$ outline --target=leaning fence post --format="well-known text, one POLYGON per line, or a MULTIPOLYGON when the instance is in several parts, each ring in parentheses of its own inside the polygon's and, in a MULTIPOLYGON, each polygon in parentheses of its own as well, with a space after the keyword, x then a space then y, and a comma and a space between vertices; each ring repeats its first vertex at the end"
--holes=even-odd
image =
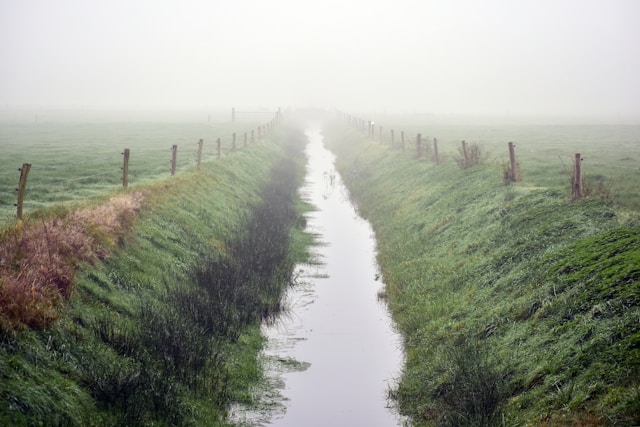
POLYGON ((433 139, 434 155, 434 160, 437 166, 438 164, 439 166, 440 159, 439 161, 438 147, 438 143, 437 138, 434 137, 433 139))
POLYGON ((128 167, 130 154, 130 150, 127 148, 125 148, 122 154, 123 154, 123 178, 122 176, 123 187, 126 188, 128 187, 128 167))
POLYGON ((581 165, 582 159, 580 153, 575 153, 575 164, 574 187, 574 199, 578 200, 582 199, 583 195, 583 182, 582 178, 581 165))
POLYGON ((17 198, 17 218, 22 221, 23 215, 23 208, 24 196, 26 189, 26 185, 27 177, 31 167, 31 163, 23 163, 22 167, 19 169, 20 173, 18 188, 16 189, 18 193, 17 198))
POLYGON ((200 139, 198 142, 197 162, 197 168, 199 169, 200 167, 202 155, 203 145, 203 139, 200 139))
POLYGON ((172 176, 175 175, 177 162, 177 145, 173 145, 172 147, 172 151, 171 170, 171 174, 172 176))
POLYGON ((512 141, 508 143, 508 144, 510 163, 511 170, 510 177, 511 181, 514 182, 518 180, 518 176, 517 165, 515 155, 515 149, 514 151, 515 146, 512 141))
POLYGON ((220 138, 217 138, 216 142, 217 146, 217 158, 220 159, 221 157, 221 142, 220 138))
POLYGON ((461 143, 463 152, 464 160, 464 167, 466 168, 470 166, 469 158, 468 154, 467 145, 465 140, 461 140, 463 141, 461 143))

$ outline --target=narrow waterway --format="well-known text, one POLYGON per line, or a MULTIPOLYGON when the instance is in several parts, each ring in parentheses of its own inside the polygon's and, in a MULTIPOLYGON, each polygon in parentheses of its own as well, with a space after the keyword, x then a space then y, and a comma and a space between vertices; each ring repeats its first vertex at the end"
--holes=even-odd
POLYGON ((403 423, 390 406, 387 396, 400 372, 403 358, 401 339, 394 330, 386 305, 379 295, 384 289, 375 260, 375 241, 370 224, 358 215, 334 166, 334 155, 324 147, 321 131, 316 129, 305 132, 309 141, 306 150, 308 161, 302 195, 317 209, 307 215, 307 230, 317 235, 319 244, 314 250, 320 264, 298 266, 298 285, 291 288, 286 297, 287 313, 274 324, 263 328, 268 343, 263 355, 263 362, 270 382, 262 393, 263 405, 259 411, 234 411, 232 418, 247 425, 294 426, 397 426, 403 423))

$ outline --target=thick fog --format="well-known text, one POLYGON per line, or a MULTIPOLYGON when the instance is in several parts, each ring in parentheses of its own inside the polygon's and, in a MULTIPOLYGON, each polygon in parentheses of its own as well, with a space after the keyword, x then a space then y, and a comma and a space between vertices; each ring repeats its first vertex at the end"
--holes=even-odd
POLYGON ((185 109, 306 107, 336 108, 349 112, 415 112, 440 114, 578 116, 639 119, 640 111, 640 0, 625 0, 201 0, 0 0, 0 108, 6 111, 23 108, 112 109, 185 109))

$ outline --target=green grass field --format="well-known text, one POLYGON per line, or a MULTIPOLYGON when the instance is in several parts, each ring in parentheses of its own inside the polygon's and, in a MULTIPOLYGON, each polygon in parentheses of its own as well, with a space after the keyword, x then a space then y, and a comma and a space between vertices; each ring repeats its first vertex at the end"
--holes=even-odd
MULTIPOLYGON (((640 199, 640 128, 627 126, 457 125, 389 117, 381 140, 372 141, 341 123, 326 129, 326 141, 338 156, 338 167, 362 214, 373 223, 390 306, 405 342, 407 364, 393 397, 417 425, 637 425, 640 421, 640 199), (570 179, 574 152, 582 152, 588 197, 582 201, 571 201, 570 179), (415 160, 415 133, 438 138, 442 164, 436 166, 428 156, 415 160), (502 181, 508 141, 514 141, 523 180, 507 185, 502 181), (481 164, 463 170, 456 162, 460 140, 481 146, 481 164), (388 130, 406 131, 406 152, 389 145, 388 130)), ((262 243, 251 240, 269 219, 259 219, 263 181, 295 182, 286 171, 301 166, 283 161, 289 155, 280 144, 287 136, 216 161, 213 143, 220 136, 228 151, 232 132, 240 134, 253 126, 131 123, 127 124, 52 124, 2 124, 0 138, 7 155, 1 159, 2 220, 13 223, 17 168, 24 162, 32 162, 25 208, 27 219, 41 208, 66 206, 45 215, 65 214, 67 206, 88 204, 120 190, 122 148, 131 148, 131 186, 148 194, 133 236, 121 238, 112 257, 102 264, 87 265, 77 274, 74 292, 55 324, 43 330, 18 330, 2 336, 0 360, 0 394, 5 397, 0 419, 13 424, 54 420, 53 425, 96 425, 132 422, 150 425, 223 419, 228 400, 249 400, 248 384, 260 377, 254 356, 261 342, 254 320, 277 311, 279 302, 251 287, 260 278, 242 276, 250 267, 241 262, 277 254, 267 237, 262 243), (219 270, 250 285, 239 296, 252 297, 236 305, 238 294, 210 286, 219 270), (169 179, 170 145, 179 144, 178 176, 169 179), (226 301, 214 319, 199 302, 212 298, 226 301), (199 138, 205 139, 203 173, 193 170, 199 138), (171 351, 173 344, 192 349, 193 359, 182 360, 182 351, 171 351), (136 153, 146 153, 146 163, 138 162, 136 153), (215 325, 225 332, 210 334, 215 325), (242 329, 229 321, 241 319, 242 329)), ((285 204, 277 201, 271 208, 279 218, 291 218, 285 204)), ((270 295, 276 294, 284 276, 277 270, 258 273, 277 277, 270 295)), ((295 236, 289 247, 305 250, 295 236)))
POLYGON ((0 162, 0 220, 16 216, 16 190, 20 174, 19 169, 23 163, 32 163, 32 168, 28 176, 24 207, 26 215, 40 208, 73 201, 82 201, 91 197, 122 188, 123 149, 130 149, 129 171, 129 185, 134 186, 170 176, 172 154, 171 147, 177 144, 177 173, 196 166, 199 140, 203 139, 202 162, 217 158, 217 138, 221 139, 222 156, 232 151, 232 135, 236 132, 236 148, 243 148, 245 131, 249 143, 252 129, 257 141, 259 122, 213 123, 134 122, 126 123, 101 123, 63 122, 45 123, 0 123, 0 146, 4 149, 0 162))
POLYGON ((411 417, 417 426, 636 425, 640 422, 640 218, 637 194, 640 184, 636 163, 640 156, 637 128, 612 129, 546 129, 494 130, 506 134, 498 141, 481 134, 477 128, 452 127, 448 130, 460 136, 442 136, 442 149, 449 159, 437 166, 429 158, 415 159, 415 152, 392 149, 387 141, 371 140, 342 122, 326 129, 327 145, 336 152, 338 168, 364 217, 371 221, 378 241, 378 255, 393 316, 403 336, 408 360, 399 385, 393 393, 402 412, 411 417), (595 169, 603 178, 607 192, 594 192, 583 201, 571 200, 569 162, 574 151, 584 152, 588 186, 595 169), (474 134, 491 155, 478 165, 463 170, 456 162, 458 138, 473 143, 474 134), (518 183, 504 184, 501 158, 507 160, 506 141, 515 140, 524 178, 518 183))
POLYGON ((405 132, 405 148, 408 153, 415 153, 415 138, 419 132, 428 142, 429 150, 433 145, 433 138, 437 138, 440 156, 447 162, 460 155, 461 140, 480 146, 488 163, 503 164, 509 160, 507 143, 511 140, 516 146, 515 150, 524 184, 531 186, 559 189, 570 188, 570 179, 575 153, 581 153, 583 160, 582 166, 587 186, 593 189, 600 187, 606 190, 618 207, 638 211, 640 207, 640 125, 566 124, 537 124, 531 121, 477 119, 473 120, 410 116, 384 116, 376 118, 374 140, 380 141, 380 126, 382 126, 382 144, 391 145, 391 130, 393 130, 396 147, 400 147, 400 132, 405 132))
MULTIPOLYGON (((251 386, 262 377, 256 356, 262 346, 259 324, 279 313, 281 294, 291 282, 293 264, 307 255, 296 191, 303 177, 303 135, 284 126, 263 142, 222 159, 204 162, 200 170, 190 168, 173 177, 151 180, 120 196, 139 194, 145 198, 137 214, 128 213, 130 227, 114 239, 91 224, 74 222, 73 209, 57 208, 31 214, 22 227, 8 227, 2 235, 2 245, 16 250, 2 251, 3 271, 0 287, 0 425, 102 426, 107 425, 227 425, 226 411, 231 402, 251 402, 251 386), (54 287, 32 282, 24 284, 30 296, 40 287, 54 297, 63 270, 68 280, 65 298, 56 297, 51 307, 40 303, 32 307, 30 327, 11 316, 17 312, 11 293, 28 274, 20 266, 41 255, 39 264, 28 266, 52 276, 54 287), (99 246, 95 257, 78 258, 95 244, 99 246), (37 315, 46 309, 49 320, 44 322, 37 315), (31 233, 31 227, 44 227, 44 233, 31 233), (73 250, 83 234, 81 251, 73 250), (99 242, 85 244, 95 237, 99 242), (71 265, 73 269, 55 268, 71 265)), ((77 200, 78 204, 91 208, 97 203, 77 200)), ((92 196, 103 197, 97 190, 92 196)))

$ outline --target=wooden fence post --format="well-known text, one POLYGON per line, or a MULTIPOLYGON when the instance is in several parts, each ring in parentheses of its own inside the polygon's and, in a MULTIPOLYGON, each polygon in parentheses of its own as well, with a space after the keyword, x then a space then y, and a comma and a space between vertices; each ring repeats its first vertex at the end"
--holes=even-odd
POLYGON ((421 158, 422 154, 422 137, 421 133, 418 133, 416 137, 416 158, 421 158))
POLYGON ((583 184, 581 166, 582 159, 580 153, 575 153, 575 163, 574 186, 574 199, 579 200, 583 198, 583 184))
POLYGON ((393 148, 395 143, 394 138, 395 140, 394 133, 394 129, 391 129, 391 147, 393 148))
POLYGON ((173 145, 171 150, 172 150, 171 170, 171 174, 172 176, 175 175, 177 162, 177 145, 173 145))
POLYGON ((26 185, 27 177, 31 167, 31 163, 23 163, 22 167, 19 169, 20 173, 18 188, 16 189, 18 193, 17 198, 17 218, 22 221, 23 215, 23 207, 24 197, 26 189, 26 185))
POLYGON ((197 161, 197 168, 199 169, 200 167, 202 155, 203 145, 203 139, 200 139, 198 142, 197 161))
POLYGON ((235 152, 236 150, 236 133, 234 132, 232 136, 232 151, 235 152))
POLYGON ((517 165, 515 155, 515 149, 514 151, 515 146, 512 141, 508 143, 508 144, 510 163, 511 170, 510 173, 510 179, 513 183, 514 182, 518 180, 518 176, 517 165))
POLYGON ((402 151, 405 151, 405 140, 404 131, 401 131, 401 141, 402 151))
POLYGON ((464 160, 464 167, 466 168, 470 166, 469 158, 468 154, 467 145, 465 140, 461 140, 463 141, 461 143, 463 152, 464 160))
POLYGON ((437 138, 434 137, 433 139, 434 155, 434 160, 437 166, 440 162, 439 158, 438 149, 437 138))
POLYGON ((221 142, 220 138, 217 138, 216 142, 217 146, 217 159, 220 159, 221 157, 221 142))
POLYGON ((130 153, 130 149, 126 148, 125 148, 122 154, 123 154, 123 178, 122 176, 123 187, 126 188, 128 187, 128 168, 130 153))

